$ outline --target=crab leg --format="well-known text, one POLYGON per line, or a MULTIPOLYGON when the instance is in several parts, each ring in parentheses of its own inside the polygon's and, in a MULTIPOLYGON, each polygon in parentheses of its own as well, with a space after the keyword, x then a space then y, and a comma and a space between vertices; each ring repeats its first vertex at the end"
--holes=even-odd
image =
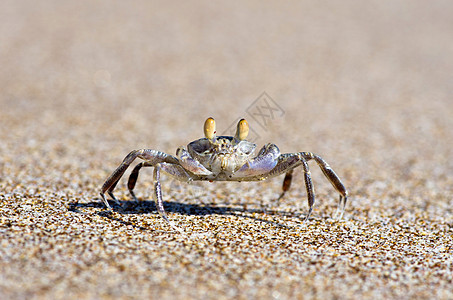
POLYGON ((302 164, 304 170, 304 174, 307 190, 308 199, 310 210, 308 216, 310 215, 314 201, 314 190, 308 186, 312 186, 310 173, 309 171, 307 162, 312 159, 316 162, 324 174, 332 185, 340 194, 338 207, 334 217, 340 219, 342 218, 347 200, 348 193, 340 179, 326 161, 320 157, 320 156, 310 152, 299 152, 295 153, 282 154, 280 157, 281 160, 270 174, 272 176, 278 175, 287 170, 283 184, 282 193, 278 199, 281 199, 289 188, 291 184, 292 176, 292 172, 294 168, 302 164))
POLYGON ((146 161, 150 165, 154 165, 161 162, 165 162, 174 164, 178 164, 178 159, 172 156, 156 150, 146 149, 132 150, 124 159, 120 165, 107 179, 103 185, 100 194, 104 203, 107 208, 111 208, 109 204, 104 195, 107 190, 108 193, 117 204, 120 202, 113 196, 113 191, 121 177, 132 162, 138 157, 146 161))
POLYGON ((302 165, 304 172, 304 176, 307 193, 308 204, 309 206, 309 210, 306 217, 304 221, 308 220, 312 212, 315 199, 315 195, 314 191, 311 177, 311 173, 310 173, 307 161, 305 159, 301 158, 302 165))
POLYGON ((286 170, 286 174, 284 179, 282 188, 282 192, 278 200, 282 198, 286 192, 290 187, 292 179, 293 169, 298 166, 302 165, 304 173, 304 179, 307 193, 307 197, 309 209, 304 221, 308 220, 312 212, 315 199, 315 194, 312 182, 311 175, 308 164, 306 159, 296 154, 285 154, 280 157, 282 158, 274 169, 271 173, 271 176, 275 176, 280 174, 286 170))
POLYGON ((168 222, 170 222, 168 218, 164 209, 162 197, 162 193, 160 181, 160 164, 156 164, 154 167, 153 177, 154 189, 153 197, 159 214, 168 222))
POLYGON ((323 173, 328 179, 334 188, 340 193, 338 207, 336 212, 334 216, 336 218, 341 219, 344 213, 345 208, 347 201, 348 192, 338 176, 324 159, 323 160, 320 156, 310 152, 301 152, 298 154, 308 160, 314 159, 318 165, 321 169, 323 173))
POLYGON ((141 162, 135 166, 129 177, 128 182, 128 189, 131 195, 135 201, 138 201, 135 194, 133 190, 136 184, 137 179, 139 174, 140 169, 144 166, 146 167, 150 167, 153 166, 153 165, 146 161, 145 162, 141 162))
POLYGON ((282 192, 278 199, 276 200, 280 200, 285 194, 289 189, 291 185, 292 179, 293 169, 290 170, 286 172, 282 187, 282 192))
MULTIPOLYGON (((161 163, 160 166, 161 170, 167 173, 174 178, 180 181, 187 182, 193 179, 191 175, 187 172, 186 172, 184 168, 179 165, 165 163, 161 163)), ((131 195, 135 201, 138 201, 133 190, 135 187, 139 173, 140 169, 143 167, 151 167, 155 166, 146 161, 140 163, 135 166, 129 177, 128 182, 128 188, 131 195)))
POLYGON ((162 195, 162 191, 160 181, 160 173, 162 165, 158 163, 154 166, 153 179, 154 187, 154 191, 153 196, 157 210, 160 216, 174 229, 182 233, 183 233, 181 229, 177 227, 174 223, 169 220, 165 211, 163 203, 162 195))

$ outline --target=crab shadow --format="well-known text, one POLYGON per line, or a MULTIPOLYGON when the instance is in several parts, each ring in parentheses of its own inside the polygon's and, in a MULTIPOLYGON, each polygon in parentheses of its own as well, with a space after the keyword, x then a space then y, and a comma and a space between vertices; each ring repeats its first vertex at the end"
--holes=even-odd
MULTIPOLYGON (((256 214, 269 215, 273 215, 281 217, 287 217, 303 219, 304 215, 300 213, 286 212, 273 209, 268 209, 267 207, 257 208, 246 208, 251 204, 241 206, 237 204, 233 204, 240 207, 235 207, 226 205, 200 204, 189 204, 173 201, 164 201, 164 208, 167 213, 174 213, 184 215, 193 215, 198 216, 217 215, 236 216, 240 218, 252 219, 261 222, 274 225, 278 227, 291 228, 290 226, 263 218, 257 217, 256 214)), ((122 200, 119 205, 109 200, 113 211, 105 210, 96 212, 100 216, 117 221, 125 225, 132 225, 132 223, 125 221, 113 216, 112 211, 123 215, 134 214, 149 214, 153 213, 158 214, 154 201, 150 200, 144 200, 137 202, 130 200, 122 200)), ((86 214, 79 209, 86 208, 94 208, 101 209, 105 207, 100 199, 93 199, 93 201, 86 203, 70 202, 68 209, 73 212, 86 214)))

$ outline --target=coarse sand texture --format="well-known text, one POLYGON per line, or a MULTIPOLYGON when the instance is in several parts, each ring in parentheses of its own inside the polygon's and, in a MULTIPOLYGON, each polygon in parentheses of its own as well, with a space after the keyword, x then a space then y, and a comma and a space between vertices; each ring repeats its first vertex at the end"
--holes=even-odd
POLYGON ((107 1, 5 1, 0 3, 0 299, 410 299, 453 299, 453 22, 451 1, 284 1, 203 2, 107 1), (233 133, 240 118, 246 118, 250 126, 249 137, 260 148, 267 143, 275 143, 283 153, 306 151, 318 154, 330 164, 348 189, 349 197, 343 220, 333 220, 339 195, 313 160, 309 163, 316 199, 309 221, 303 222, 308 210, 303 168, 295 169, 290 190, 279 201, 284 175, 260 182, 203 182, 183 183, 161 173, 163 204, 169 218, 182 232, 175 230, 159 216, 153 198, 153 168, 142 168, 134 190, 139 202, 132 201, 126 181, 138 158, 114 189, 121 206, 111 201, 112 211, 106 209, 99 194, 104 181, 132 149, 154 149, 173 155, 178 147, 204 136, 203 124, 209 116, 216 119, 217 135, 233 133))

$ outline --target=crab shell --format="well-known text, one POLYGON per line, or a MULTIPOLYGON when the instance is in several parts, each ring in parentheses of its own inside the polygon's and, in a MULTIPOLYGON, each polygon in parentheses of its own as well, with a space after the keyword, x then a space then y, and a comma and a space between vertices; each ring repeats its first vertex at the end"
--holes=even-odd
POLYGON ((257 145, 245 140, 239 140, 234 137, 228 136, 220 136, 214 140, 210 140, 207 138, 202 138, 188 144, 187 149, 190 155, 207 169, 216 175, 223 173, 227 176, 229 176, 240 169, 243 165, 253 157, 257 145))

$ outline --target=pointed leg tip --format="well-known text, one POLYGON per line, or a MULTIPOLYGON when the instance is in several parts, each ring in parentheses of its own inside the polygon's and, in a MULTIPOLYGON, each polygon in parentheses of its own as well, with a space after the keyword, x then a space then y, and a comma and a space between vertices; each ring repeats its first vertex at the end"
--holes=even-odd
POLYGON ((345 210, 340 209, 336 209, 338 210, 334 213, 333 218, 334 219, 340 221, 343 219, 344 211, 345 210))
POLYGON ((117 199, 111 191, 108 192, 108 193, 111 198, 115 203, 117 205, 121 207, 122 207, 122 206, 121 202, 117 199))
POLYGON ((185 234, 185 233, 182 229, 177 226, 172 222, 167 223, 171 226, 170 227, 176 231, 181 234, 185 234))
POLYGON ((103 202, 106 207, 106 209, 110 210, 112 209, 109 203, 108 204, 108 200, 105 197, 104 193, 101 192, 100 194, 102 202, 103 202))
POLYGON ((139 202, 139 199, 138 199, 133 191, 134 190, 129 189, 130 194, 135 202, 139 202))
POLYGON ((167 223, 172 229, 182 234, 186 233, 185 232, 171 221, 169 219, 167 215, 165 214, 160 213, 161 216, 167 223))
POLYGON ((312 208, 311 207, 305 218, 304 219, 303 224, 307 224, 312 212, 312 208))

